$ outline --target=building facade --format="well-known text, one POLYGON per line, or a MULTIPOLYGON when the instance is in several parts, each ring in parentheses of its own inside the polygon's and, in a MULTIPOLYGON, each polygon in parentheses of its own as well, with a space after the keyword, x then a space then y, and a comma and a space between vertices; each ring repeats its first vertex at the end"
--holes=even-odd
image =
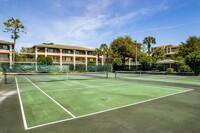
MULTIPOLYGON (((47 57, 47 56, 52 58, 54 66, 55 65, 60 65, 62 70, 62 65, 73 65, 75 70, 76 65, 85 65, 85 67, 87 71, 87 66, 89 61, 93 61, 96 62, 96 65, 103 65, 106 63, 111 64, 113 60, 113 58, 110 54, 108 58, 106 58, 106 55, 99 56, 99 59, 97 55, 93 55, 94 49, 84 47, 67 45, 55 44, 42 44, 34 45, 33 47, 29 48, 24 48, 27 50, 18 52, 15 53, 15 57, 17 57, 13 63, 13 59, 14 43, 1 40, 0 41, 0 63, 10 63, 10 67, 12 67, 12 64, 16 64, 21 63, 26 64, 24 63, 31 64, 35 64, 37 67, 37 58, 41 56, 47 57), (23 57, 24 56, 28 57, 28 59, 24 60, 24 58, 20 59, 19 58, 19 57, 23 57)), ((133 61, 133 59, 129 59, 125 64, 131 66, 131 65, 135 65, 133 61)))
POLYGON ((76 65, 85 65, 87 70, 87 67, 88 61, 92 61, 96 62, 96 65, 104 65, 104 56, 100 56, 98 60, 98 58, 95 54, 94 56, 93 53, 94 49, 92 49, 84 47, 74 46, 68 45, 52 44, 54 45, 46 44, 40 44, 32 46, 33 52, 26 52, 20 53, 18 54, 25 55, 33 55, 34 57, 34 62, 37 66, 37 58, 41 56, 50 57, 52 58, 53 62, 53 64, 62 66, 63 65, 68 65, 70 64, 74 66, 74 70, 76 65))
POLYGON ((163 48, 165 53, 165 55, 167 59, 171 58, 171 55, 176 53, 177 52, 178 52, 179 47, 180 49, 180 45, 176 45, 178 46, 170 44, 168 45, 162 45, 155 47, 158 48, 163 48))
POLYGON ((0 40, 0 63, 10 63, 10 67, 11 66, 13 59, 13 55, 14 43, 2 40, 0 40))

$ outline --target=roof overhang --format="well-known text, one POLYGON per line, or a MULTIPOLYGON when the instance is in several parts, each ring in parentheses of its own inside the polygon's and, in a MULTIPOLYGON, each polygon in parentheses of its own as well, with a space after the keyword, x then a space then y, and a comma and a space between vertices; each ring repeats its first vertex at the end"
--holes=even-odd
POLYGON ((88 48, 79 46, 65 45, 56 44, 52 45, 46 44, 37 44, 39 45, 34 45, 32 48, 36 47, 41 48, 52 48, 65 49, 78 50, 93 51, 95 50, 91 48, 88 48))

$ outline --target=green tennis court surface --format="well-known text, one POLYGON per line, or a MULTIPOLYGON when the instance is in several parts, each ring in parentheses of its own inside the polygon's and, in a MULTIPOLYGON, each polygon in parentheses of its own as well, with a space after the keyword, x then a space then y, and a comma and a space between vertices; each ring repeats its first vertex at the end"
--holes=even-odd
POLYGON ((120 73, 116 73, 116 77, 120 78, 131 79, 145 80, 154 81, 171 82, 178 83, 189 84, 196 85, 200 85, 200 79, 199 77, 191 76, 184 76, 168 75, 163 75, 147 74, 137 74, 139 73, 135 74, 130 72, 118 72, 120 73))
MULTIPOLYGON (((70 120, 91 115, 98 113, 116 109, 119 107, 126 107, 126 105, 133 105, 139 103, 146 102, 157 99, 172 95, 181 93, 191 91, 191 89, 176 87, 160 85, 153 85, 142 83, 132 82, 113 79, 97 78, 93 77, 88 80, 86 76, 79 76, 74 77, 70 80, 71 76, 65 75, 58 75, 50 76, 47 75, 43 76, 25 76, 17 77, 16 81, 18 88, 21 101, 22 115, 23 115, 25 128, 28 129, 34 128, 62 121, 70 120), (66 78, 68 80, 62 80, 66 78)), ((100 76, 102 74, 96 74, 96 76, 100 76)), ((124 78, 129 78, 128 76, 124 78)))

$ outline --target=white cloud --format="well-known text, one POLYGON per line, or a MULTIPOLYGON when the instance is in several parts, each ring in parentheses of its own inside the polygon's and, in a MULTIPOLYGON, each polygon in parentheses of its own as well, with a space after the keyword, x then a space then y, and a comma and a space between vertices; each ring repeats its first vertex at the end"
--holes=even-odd
POLYGON ((86 8, 89 12, 93 12, 94 13, 99 12, 103 12, 105 10, 112 4, 113 0, 95 0, 97 1, 91 0, 91 2, 89 2, 88 6, 86 8))
MULTIPOLYGON (((141 8, 133 10, 126 10, 124 13, 125 6, 129 6, 130 0, 128 0, 121 2, 124 9, 120 9, 119 11, 112 10, 113 6, 114 0, 99 0, 95 1, 91 0, 85 1, 74 1, 66 4, 65 2, 59 0, 55 0, 50 2, 51 7, 50 8, 54 11, 60 15, 67 14, 70 9, 69 7, 73 6, 73 10, 76 5, 76 12, 78 9, 81 15, 74 14, 71 11, 71 15, 66 15, 66 17, 54 17, 57 19, 49 18, 42 18, 35 16, 28 20, 27 20, 31 24, 27 25, 28 29, 28 33, 26 36, 27 40, 25 41, 27 45, 31 46, 36 43, 51 42, 56 43, 76 45, 89 46, 100 45, 96 43, 103 42, 107 39, 111 38, 117 34, 116 31, 122 26, 127 25, 133 22, 138 21, 138 18, 145 15, 162 10, 163 7, 166 7, 163 5, 158 5, 153 8, 149 7, 141 8), (31 45, 27 42, 32 42, 33 44, 31 45), (73 4, 71 3, 77 3, 77 5, 73 4)), ((120 6, 122 5, 117 5, 120 6)))

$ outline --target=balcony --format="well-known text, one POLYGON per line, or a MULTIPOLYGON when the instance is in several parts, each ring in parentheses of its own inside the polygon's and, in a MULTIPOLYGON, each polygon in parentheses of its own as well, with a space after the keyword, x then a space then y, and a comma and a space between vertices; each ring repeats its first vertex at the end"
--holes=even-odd
POLYGON ((96 55, 87 55, 87 57, 96 58, 96 55))
POLYGON ((45 55, 45 52, 37 52, 38 55, 45 55))
POLYGON ((11 61, 7 58, 8 59, 0 58, 0 62, 8 62, 11 61))
POLYGON ((73 64, 73 61, 63 61, 62 64, 73 64))
POLYGON ((15 59, 15 62, 33 62, 37 61, 33 58, 19 58, 15 59))
POLYGON ((1 49, 0 48, 0 53, 10 53, 10 51, 9 50, 1 49))

